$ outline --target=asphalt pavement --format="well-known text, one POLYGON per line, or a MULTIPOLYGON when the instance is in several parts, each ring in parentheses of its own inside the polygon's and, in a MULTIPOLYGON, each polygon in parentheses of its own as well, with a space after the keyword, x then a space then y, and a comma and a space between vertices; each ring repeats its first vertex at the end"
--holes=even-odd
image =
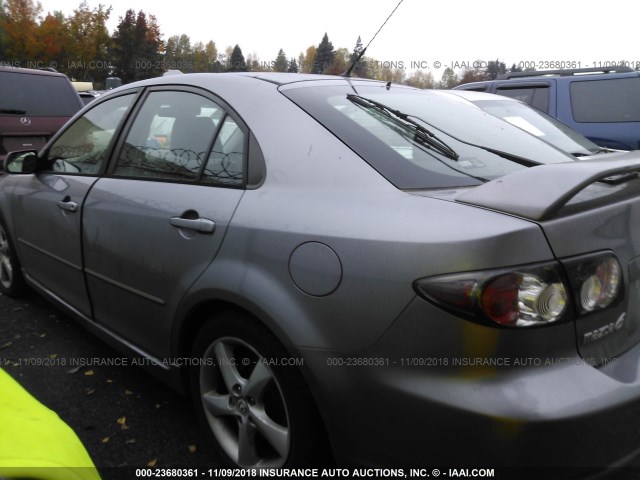
POLYGON ((169 468, 206 470, 215 467, 208 453, 212 445, 199 428, 190 400, 159 381, 139 366, 123 365, 122 355, 91 334, 35 293, 31 292, 25 297, 17 300, 0 295, 0 366, 42 403, 56 412, 76 433, 84 444, 104 480, 136 478, 135 469, 151 467, 159 469, 169 468))

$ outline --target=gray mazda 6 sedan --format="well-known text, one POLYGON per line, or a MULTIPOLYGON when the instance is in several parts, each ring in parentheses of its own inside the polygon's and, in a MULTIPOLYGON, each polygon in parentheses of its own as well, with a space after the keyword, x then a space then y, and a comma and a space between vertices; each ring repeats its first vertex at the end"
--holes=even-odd
POLYGON ((640 155, 632 152, 609 159, 579 160, 453 95, 355 78, 286 74, 241 73, 176 75, 126 85, 100 97, 83 109, 39 152, 11 152, 0 180, 0 283, 3 293, 16 296, 27 284, 57 304, 105 340, 139 360, 172 385, 192 395, 203 426, 216 443, 215 455, 227 464, 250 468, 332 464, 395 467, 559 468, 568 475, 605 469, 634 457, 640 446, 640 155))

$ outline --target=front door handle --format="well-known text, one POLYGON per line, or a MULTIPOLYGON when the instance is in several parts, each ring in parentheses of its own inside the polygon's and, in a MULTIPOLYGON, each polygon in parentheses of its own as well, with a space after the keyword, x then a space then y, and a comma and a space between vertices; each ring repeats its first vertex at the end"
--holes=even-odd
POLYGON ((64 200, 60 201, 57 202, 57 206, 62 209, 69 212, 73 213, 77 212, 78 208, 78 204, 66 198, 64 200))
POLYGON ((203 233, 212 234, 215 229, 215 222, 211 220, 204 218, 189 219, 180 217, 171 217, 170 220, 171 225, 175 226, 179 228, 184 228, 194 230, 203 233))

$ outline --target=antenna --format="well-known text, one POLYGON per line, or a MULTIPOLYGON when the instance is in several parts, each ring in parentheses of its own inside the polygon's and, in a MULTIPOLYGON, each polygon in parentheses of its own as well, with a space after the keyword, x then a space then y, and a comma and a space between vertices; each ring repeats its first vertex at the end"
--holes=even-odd
POLYGON ((347 71, 340 75, 346 77, 350 77, 351 73, 355 66, 360 60, 366 51, 369 46, 389 20, 393 15, 400 5, 404 0, 400 0, 399 2, 384 22, 355 60, 351 64, 347 70, 347 71))

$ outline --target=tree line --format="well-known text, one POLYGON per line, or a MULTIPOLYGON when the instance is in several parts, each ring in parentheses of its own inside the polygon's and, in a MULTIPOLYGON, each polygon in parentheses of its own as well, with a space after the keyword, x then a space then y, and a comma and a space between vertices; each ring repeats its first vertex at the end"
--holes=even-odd
MULTIPOLYGON (((32 0, 0 0, 0 65, 33 68, 52 68, 66 74, 73 80, 93 82, 96 88, 103 88, 107 77, 117 76, 125 83, 158 76, 168 70, 179 70, 185 73, 199 72, 262 71, 338 74, 344 73, 363 51, 361 39, 357 38, 353 49, 335 48, 326 33, 317 45, 311 45, 297 56, 288 56, 281 48, 273 60, 263 61, 251 53, 245 57, 239 45, 219 50, 214 41, 193 43, 187 34, 170 36, 165 41, 155 16, 130 9, 120 18, 115 30, 110 34, 106 25, 113 12, 111 7, 100 6, 91 8, 85 0, 68 16, 59 11, 43 15, 41 4, 32 0)), ((381 62, 363 55, 353 68, 353 76, 401 83, 421 88, 452 88, 458 84, 494 78, 507 71, 506 65, 498 60, 478 63, 486 66, 482 68, 468 69, 457 73, 450 67, 445 69, 441 79, 436 82, 431 71, 417 70, 410 73, 390 62, 381 62)), ((518 71, 514 65, 509 71, 518 71)))

